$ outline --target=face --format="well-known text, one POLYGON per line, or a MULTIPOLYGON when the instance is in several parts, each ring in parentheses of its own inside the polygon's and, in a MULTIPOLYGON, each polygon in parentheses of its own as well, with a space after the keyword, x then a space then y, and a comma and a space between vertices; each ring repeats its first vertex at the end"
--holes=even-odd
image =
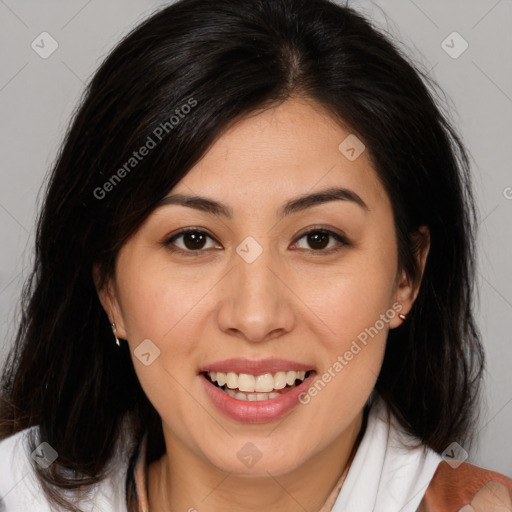
POLYGON ((352 138, 339 147, 352 132, 336 123, 316 102, 295 98, 271 109, 244 117, 225 132, 122 248, 118 256, 115 278, 99 295, 111 320, 116 322, 118 336, 128 341, 138 377, 144 390, 161 417, 167 448, 180 449, 222 470, 240 474, 280 474, 299 467, 342 440, 357 419, 374 386, 382 363, 388 331, 401 325, 398 313, 408 313, 416 294, 397 267, 397 245, 391 204, 366 150, 359 155, 352 138), (252 454, 261 460, 251 467, 243 462, 252 454))

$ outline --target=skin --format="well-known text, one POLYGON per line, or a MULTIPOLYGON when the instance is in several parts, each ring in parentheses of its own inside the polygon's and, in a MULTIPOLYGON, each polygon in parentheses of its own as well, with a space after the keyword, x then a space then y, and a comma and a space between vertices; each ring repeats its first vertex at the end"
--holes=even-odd
MULTIPOLYGON (((419 291, 398 268, 395 230, 391 204, 366 150, 354 162, 346 158, 337 147, 352 132, 333 120, 321 106, 308 99, 294 97, 275 107, 247 115, 229 128, 171 192, 209 197, 233 209, 231 220, 181 205, 166 205, 155 210, 119 252, 115 277, 98 293, 109 318, 116 323, 118 337, 128 340, 136 371, 144 391, 161 416, 167 454, 149 466, 148 485, 151 510, 247 511, 270 509, 277 511, 319 510, 343 472, 362 423, 362 410, 376 382, 383 359, 388 331, 403 323, 396 314, 308 405, 298 405, 282 419, 252 425, 228 418, 211 403, 197 374, 201 365, 239 356, 250 359, 281 358, 309 364, 321 375, 351 346, 352 341, 398 301, 407 315, 419 291), (328 201, 278 219, 276 212, 287 200, 335 186, 352 190, 367 204, 367 210, 352 201, 328 201), (209 235, 199 246, 187 236, 176 239, 173 246, 190 254, 172 253, 163 241, 187 226, 201 229, 209 235), (144 339, 149 339, 160 349, 160 356, 146 367, 132 353, 144 339), (264 252, 250 265, 235 250, 248 235, 256 239, 264 252), (242 464, 236 453, 249 441, 263 454, 251 469, 242 464), (302 234, 318 227, 346 235, 348 246, 332 238, 310 240, 302 234)), ((423 270, 429 244, 417 258, 423 270)))

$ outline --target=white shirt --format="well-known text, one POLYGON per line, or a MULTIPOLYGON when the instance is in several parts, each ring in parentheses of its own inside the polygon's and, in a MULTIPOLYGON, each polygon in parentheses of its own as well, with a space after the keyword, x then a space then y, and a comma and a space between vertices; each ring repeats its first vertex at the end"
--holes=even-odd
MULTIPOLYGON (((369 411, 367 427, 342 487, 332 508, 332 512, 415 512, 441 460, 441 456, 427 447, 407 448, 403 443, 418 444, 418 440, 405 434, 388 411, 383 401, 379 399, 369 411)), ((31 433, 37 433, 38 426, 22 431, 0 442, 0 512, 55 512, 55 506, 51 507, 44 495, 31 464, 35 463, 25 445, 26 438, 31 433)), ((136 445, 125 440, 118 443, 113 459, 109 463, 109 475, 92 489, 87 499, 81 499, 78 504, 85 512, 126 512, 125 497, 125 484, 129 458, 136 445)))

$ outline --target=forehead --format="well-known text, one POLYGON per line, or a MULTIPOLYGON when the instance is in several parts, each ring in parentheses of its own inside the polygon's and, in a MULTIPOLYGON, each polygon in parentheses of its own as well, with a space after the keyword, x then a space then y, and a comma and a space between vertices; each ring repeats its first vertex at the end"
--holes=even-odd
POLYGON ((174 188, 172 193, 207 195, 235 204, 240 201, 255 201, 271 203, 329 187, 344 187, 357 193, 369 205, 388 200, 368 152, 361 141, 348 127, 336 122, 324 107, 311 100, 300 98, 292 98, 277 106, 247 114, 222 133, 201 159, 174 188))

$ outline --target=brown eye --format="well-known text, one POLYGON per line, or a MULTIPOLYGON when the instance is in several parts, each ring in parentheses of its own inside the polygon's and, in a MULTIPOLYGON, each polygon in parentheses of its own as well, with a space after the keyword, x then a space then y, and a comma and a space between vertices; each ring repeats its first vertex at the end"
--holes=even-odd
POLYGON ((184 230, 172 236, 164 241, 163 243, 170 251, 174 252, 189 253, 200 252, 204 249, 213 248, 217 247, 213 244, 208 247, 208 239, 213 241, 212 237, 205 232, 197 229, 191 229, 189 230, 184 230))
POLYGON ((349 244, 346 238, 329 230, 312 230, 302 235, 298 240, 306 239, 307 247, 298 247, 313 252, 326 252, 326 253, 337 250, 344 246, 349 244), (329 247, 330 242, 333 238, 339 244, 329 247))
POLYGON ((308 242, 313 249, 324 249, 328 245, 329 241, 330 235, 322 232, 317 232, 315 233, 311 233, 307 235, 308 242))
POLYGON ((204 247, 206 238, 202 233, 198 232, 191 232, 183 235, 183 241, 186 248, 191 250, 200 249, 204 247))

